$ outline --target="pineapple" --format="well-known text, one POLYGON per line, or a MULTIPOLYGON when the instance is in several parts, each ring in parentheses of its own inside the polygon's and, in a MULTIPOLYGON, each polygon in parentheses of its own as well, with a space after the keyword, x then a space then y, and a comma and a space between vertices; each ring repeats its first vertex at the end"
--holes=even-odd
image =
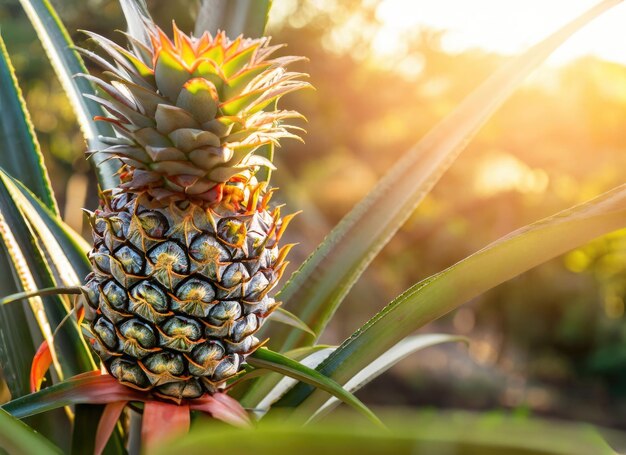
POLYGON ((298 57, 269 58, 279 46, 269 46, 269 38, 229 40, 223 32, 191 38, 173 26, 173 41, 154 24, 145 23, 149 45, 129 36, 129 50, 103 37, 87 33, 109 57, 105 58, 87 50, 79 50, 105 69, 101 78, 83 74, 107 95, 92 98, 111 114, 100 120, 112 123, 117 136, 102 139, 109 147, 97 152, 120 161, 120 187, 102 193, 100 207, 90 214, 94 243, 90 256, 93 271, 86 277, 85 292, 86 337, 110 374, 124 384, 172 400, 188 399, 217 391, 241 369, 246 357, 261 344, 254 334, 278 304, 269 293, 283 274, 290 245, 277 246, 291 216, 281 217, 279 207, 270 209, 271 188, 254 177, 260 167, 274 168, 270 160, 256 153, 262 145, 275 144, 282 137, 296 137, 282 121, 301 116, 296 112, 276 109, 276 101, 284 94, 307 86, 302 74, 284 69, 298 57))

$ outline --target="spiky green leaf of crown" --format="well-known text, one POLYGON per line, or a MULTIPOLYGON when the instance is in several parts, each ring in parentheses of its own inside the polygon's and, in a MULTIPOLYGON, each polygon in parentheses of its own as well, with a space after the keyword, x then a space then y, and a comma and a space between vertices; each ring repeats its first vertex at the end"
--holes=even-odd
POLYGON ((275 109, 275 101, 285 94, 310 85, 301 80, 303 73, 286 71, 287 64, 302 59, 298 57, 269 58, 280 46, 270 46, 269 38, 249 39, 241 37, 231 40, 222 32, 213 37, 208 32, 197 38, 187 36, 174 25, 172 41, 155 24, 146 24, 152 46, 147 46, 127 35, 134 53, 101 36, 86 32, 110 58, 113 63, 85 49, 80 50, 104 69, 101 78, 84 74, 107 94, 106 98, 89 96, 104 107, 112 116, 103 120, 111 122, 120 137, 105 139, 110 147, 99 152, 122 160, 122 190, 139 193, 147 192, 156 199, 198 199, 215 203, 221 201, 226 181, 247 181, 259 166, 274 167, 270 161, 254 153, 264 144, 275 143, 282 137, 297 137, 289 131, 294 127, 283 123, 287 119, 302 117, 298 112, 275 109))

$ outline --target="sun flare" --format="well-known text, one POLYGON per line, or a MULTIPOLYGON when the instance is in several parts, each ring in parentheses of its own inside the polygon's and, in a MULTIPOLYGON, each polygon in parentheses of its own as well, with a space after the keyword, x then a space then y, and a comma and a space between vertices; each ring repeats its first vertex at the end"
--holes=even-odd
MULTIPOLYGON (((461 1, 457 0, 440 0, 436 2, 428 2, 421 0, 382 0, 376 10, 376 15, 383 25, 375 41, 375 52, 386 56, 402 50, 402 34, 419 26, 447 31, 443 41, 445 49, 454 52, 476 47, 504 54, 513 54, 521 51, 556 27, 597 3, 593 0, 518 0, 514 1, 484 0, 461 1)), ((552 58, 551 63, 562 63, 590 54, 615 62, 626 63, 626 54, 623 43, 623 28, 626 21, 626 5, 618 5, 611 14, 600 18, 573 36, 552 58)))

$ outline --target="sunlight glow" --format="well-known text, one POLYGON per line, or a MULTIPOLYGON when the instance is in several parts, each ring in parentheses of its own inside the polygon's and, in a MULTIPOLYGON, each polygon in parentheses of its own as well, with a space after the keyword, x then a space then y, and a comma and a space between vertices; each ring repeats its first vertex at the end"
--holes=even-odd
POLYGON ((500 192, 513 191, 517 191, 521 193, 541 193, 545 191, 548 185, 549 181, 547 173, 541 169, 532 169, 513 155, 502 153, 497 153, 486 157, 479 167, 474 184, 477 193, 482 196, 491 196, 500 192))
MULTIPOLYGON (((506 54, 518 53, 545 36, 562 24, 596 4, 599 0, 465 0, 439 0, 435 2, 423 0, 382 0, 376 10, 376 17, 384 24, 375 39, 375 51, 382 56, 396 54, 403 51, 403 34, 421 27, 448 31, 443 40, 444 50, 455 52, 477 47, 490 51, 506 54)), ((574 35, 551 59, 552 63, 563 63, 585 55, 593 54, 604 59, 626 64, 626 48, 624 44, 624 29, 626 22, 626 4, 621 4, 574 35)))

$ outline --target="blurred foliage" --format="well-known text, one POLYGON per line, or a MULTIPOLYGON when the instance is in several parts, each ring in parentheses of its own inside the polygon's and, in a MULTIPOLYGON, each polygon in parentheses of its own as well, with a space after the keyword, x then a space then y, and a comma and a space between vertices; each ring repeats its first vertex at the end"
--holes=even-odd
MULTIPOLYGON (((367 320, 381 305, 415 282, 446 267, 515 228, 589 198, 623 182, 626 165, 626 67, 588 57, 562 67, 541 69, 491 120, 353 290, 324 342, 338 342, 367 320)), ((374 403, 476 408, 498 406, 626 428, 622 417, 626 412, 626 326, 623 319, 626 294, 626 231, 603 238, 503 285, 429 327, 432 331, 450 331, 471 337, 470 351, 456 347, 434 348, 401 365, 363 390, 365 400, 374 403)), ((308 117, 306 144, 288 143, 277 153, 284 170, 277 174, 280 195, 293 211, 304 207, 289 233, 290 240, 301 242, 292 259, 298 264, 399 156, 446 114, 506 58, 476 50, 451 55, 442 49, 443 32, 419 29, 407 36, 402 51, 382 57, 373 50, 372 37, 381 26, 375 17, 376 0, 323 1, 275 0, 269 30, 277 42, 290 42, 289 54, 306 56, 311 60, 298 68, 308 72, 317 91, 294 95, 284 105, 301 111, 308 117)), ((26 97, 61 207, 95 207, 93 181, 81 154, 85 150, 70 109, 17 0, 0 0, 0 24, 26 97), (66 199, 67 189, 77 174, 89 183, 69 190, 78 203, 66 199)), ((76 43, 89 46, 76 29, 89 29, 108 36, 111 29, 124 29, 116 2, 105 0, 54 0, 76 43)), ((183 30, 188 29, 196 1, 158 2, 147 2, 157 21, 173 15, 183 30)), ((77 229, 81 219, 75 215, 69 222, 77 229)))
POLYGON ((608 454, 614 453, 604 439, 613 444, 617 442, 614 434, 605 431, 602 435, 588 425, 580 424, 567 425, 562 422, 538 419, 528 420, 522 416, 508 415, 496 411, 480 415, 464 412, 434 412, 429 410, 419 412, 394 408, 392 413, 382 414, 389 429, 378 429, 363 425, 346 414, 331 415, 325 422, 315 422, 306 426, 296 425, 288 419, 262 421, 260 425, 252 431, 217 425, 212 421, 199 419, 186 438, 177 438, 156 451, 157 454, 184 453, 191 455, 206 453, 207 446, 218 452, 233 451, 233 440, 239 453, 253 453, 260 455, 282 453, 296 453, 304 455, 313 455, 331 449, 332 453, 351 455, 374 455, 385 453, 420 455, 442 454, 457 455, 526 455, 551 454, 567 455, 608 454))

